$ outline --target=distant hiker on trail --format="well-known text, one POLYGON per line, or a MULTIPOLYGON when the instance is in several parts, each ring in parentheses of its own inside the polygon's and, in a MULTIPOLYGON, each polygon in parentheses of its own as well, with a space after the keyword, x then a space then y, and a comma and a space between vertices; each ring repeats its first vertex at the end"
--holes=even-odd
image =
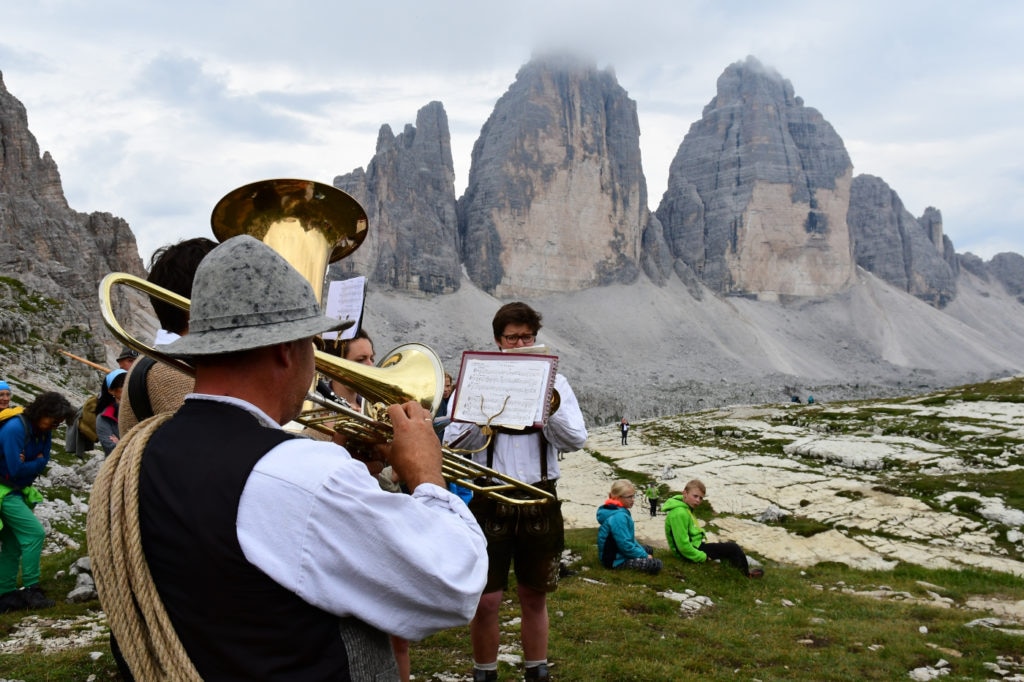
POLYGON ((666 514, 665 526, 666 538, 670 549, 679 557, 692 562, 701 563, 711 560, 725 560, 740 570, 743 574, 753 578, 760 578, 763 574, 763 570, 759 568, 749 569, 747 557, 736 542, 712 543, 705 542, 705 532, 699 525, 691 510, 703 503, 706 492, 704 484, 696 478, 687 483, 683 493, 669 499, 664 506, 666 514))
POLYGON ((622 417, 620 424, 621 436, 621 444, 624 446, 628 444, 629 422, 626 417, 622 417))
POLYGON ((657 511, 660 493, 658 485, 652 481, 645 489, 645 494, 648 500, 650 513, 650 517, 653 518, 657 516, 657 511))

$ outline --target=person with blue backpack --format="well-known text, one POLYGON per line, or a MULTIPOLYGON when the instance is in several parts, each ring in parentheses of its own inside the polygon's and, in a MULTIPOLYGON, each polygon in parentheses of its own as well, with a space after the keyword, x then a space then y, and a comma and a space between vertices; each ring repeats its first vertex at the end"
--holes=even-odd
POLYGON ((65 396, 55 392, 44 392, 35 398, 22 413, 7 419, 0 427, 0 568, 0 613, 29 608, 35 609, 53 607, 54 601, 48 598, 39 585, 41 570, 41 554, 45 538, 45 529, 33 513, 33 508, 43 497, 32 485, 50 462, 52 429, 73 417, 74 411, 65 396), (22 590, 17 585, 19 570, 22 578, 22 590))

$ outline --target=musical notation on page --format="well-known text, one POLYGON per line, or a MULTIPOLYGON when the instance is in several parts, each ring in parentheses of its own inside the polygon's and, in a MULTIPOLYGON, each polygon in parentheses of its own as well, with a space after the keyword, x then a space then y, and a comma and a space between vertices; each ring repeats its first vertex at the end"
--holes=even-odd
POLYGON ((459 379, 455 392, 455 403, 452 410, 453 421, 520 429, 542 426, 548 413, 558 360, 556 356, 523 353, 468 351, 463 354, 459 379))
POLYGON ((325 305, 325 314, 329 317, 341 320, 349 319, 354 320, 355 324, 339 332, 327 332, 322 335, 324 339, 337 339, 347 340, 354 337, 360 326, 364 308, 366 276, 358 276, 346 280, 332 281, 329 286, 327 298, 325 305))

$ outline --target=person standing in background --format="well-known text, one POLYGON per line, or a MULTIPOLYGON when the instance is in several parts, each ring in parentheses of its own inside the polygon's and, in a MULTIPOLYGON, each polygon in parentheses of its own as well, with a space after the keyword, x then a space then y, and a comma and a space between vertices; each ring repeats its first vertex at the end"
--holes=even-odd
POLYGON ((657 516, 657 512, 660 493, 658 485, 652 481, 647 486, 645 490, 645 494, 648 500, 650 515, 651 519, 657 516))
POLYGON ((120 438, 118 419, 119 407, 126 377, 126 370, 117 368, 106 375, 101 384, 101 391, 96 403, 96 430, 99 442, 105 455, 109 455, 116 446, 120 438))
POLYGON ((622 417, 620 424, 621 438, 621 445, 626 446, 628 442, 629 422, 626 417, 622 417))
MULTIPOLYGON (((519 600, 522 612, 521 633, 526 680, 549 681, 547 593, 557 590, 561 554, 564 547, 564 525, 560 503, 557 499, 524 511, 524 507, 498 503, 488 496, 474 495, 469 505, 486 537, 489 563, 487 583, 470 627, 474 661, 473 682, 492 682, 498 679, 497 662, 500 634, 499 612, 504 590, 508 587, 510 567, 514 565, 519 600)), ((456 449, 481 450, 472 456, 478 463, 557 495, 556 488, 559 475, 558 452, 580 450, 586 441, 587 431, 577 399, 564 375, 556 374, 554 387, 560 395, 560 406, 540 428, 511 431, 499 429, 490 441, 478 425, 453 421, 445 430, 444 442, 456 449)), ((510 352, 533 345, 541 326, 541 315, 526 303, 514 302, 500 307, 492 321, 493 337, 499 349, 510 352)))
POLYGON ((139 355, 139 352, 127 346, 123 346, 121 351, 116 360, 119 368, 126 371, 130 368, 139 355))
POLYGON ((0 411, 8 409, 10 405, 13 395, 10 385, 5 381, 0 381, 0 411))
POLYGON ((453 377, 448 372, 444 372, 444 385, 441 401, 434 415, 433 420, 434 427, 439 439, 443 441, 444 433, 445 429, 450 422, 450 413, 449 400, 454 388, 454 384, 453 377))

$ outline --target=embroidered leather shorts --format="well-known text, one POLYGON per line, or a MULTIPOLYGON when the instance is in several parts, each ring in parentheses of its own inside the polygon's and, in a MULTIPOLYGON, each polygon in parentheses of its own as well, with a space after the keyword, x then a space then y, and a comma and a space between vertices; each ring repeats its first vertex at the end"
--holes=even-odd
MULTIPOLYGON (((483 531, 488 543, 489 571, 484 593, 507 589, 510 568, 514 566, 517 583, 542 592, 553 592, 557 587, 559 563, 564 546, 564 524, 560 502, 556 499, 540 505, 513 505, 478 495, 471 500, 469 507, 483 531)), ((534 484, 555 493, 555 481, 534 484)))

